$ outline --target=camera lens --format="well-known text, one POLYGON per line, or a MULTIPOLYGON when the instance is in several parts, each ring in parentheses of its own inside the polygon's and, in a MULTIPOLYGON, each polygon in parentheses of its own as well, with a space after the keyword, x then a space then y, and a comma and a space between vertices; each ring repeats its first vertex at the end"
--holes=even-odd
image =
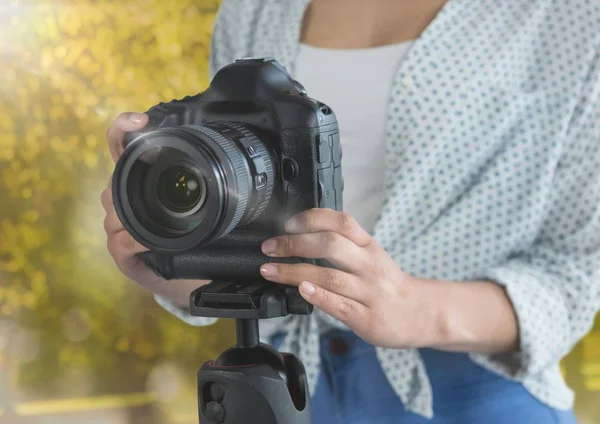
POLYGON ((185 214, 191 212, 197 207, 201 207, 205 198, 206 190, 204 179, 195 173, 190 169, 183 166, 173 166, 165 170, 158 178, 157 189, 159 201, 167 210, 179 214, 185 214))
POLYGON ((205 245, 226 235, 236 228, 241 227, 261 217, 270 202, 276 178, 273 163, 277 155, 248 127, 241 123, 221 122, 198 126, 182 126, 159 129, 140 135, 128 145, 116 166, 113 181, 113 199, 118 215, 128 232, 140 243, 152 250, 174 253, 205 245))

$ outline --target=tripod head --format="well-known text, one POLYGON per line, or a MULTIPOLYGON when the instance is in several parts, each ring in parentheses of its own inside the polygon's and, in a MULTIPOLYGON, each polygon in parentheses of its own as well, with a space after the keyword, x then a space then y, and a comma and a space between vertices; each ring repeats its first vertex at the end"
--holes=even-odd
POLYGON ((296 288, 265 281, 258 281, 254 283, 239 283, 216 281, 201 287, 192 293, 190 301, 190 313, 195 316, 236 318, 237 319, 261 319, 285 316, 289 314, 308 315, 312 312, 313 307, 303 299, 296 288))
POLYGON ((285 316, 289 314, 310 314, 312 306, 307 304, 295 288, 262 281, 246 284, 215 281, 196 290, 190 295, 190 313, 195 316, 236 318, 236 345, 226 350, 215 360, 204 363, 198 373, 198 394, 200 423, 247 424, 310 424, 310 399, 303 365, 295 356, 278 352, 270 346, 260 343, 258 319, 285 316))

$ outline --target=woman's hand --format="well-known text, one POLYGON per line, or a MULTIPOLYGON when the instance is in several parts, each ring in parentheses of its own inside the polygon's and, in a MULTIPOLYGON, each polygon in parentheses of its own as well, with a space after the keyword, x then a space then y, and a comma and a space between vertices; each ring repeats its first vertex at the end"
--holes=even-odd
POLYGON ((261 250, 270 257, 297 257, 326 259, 338 269, 321 267, 309 264, 282 264, 266 263, 261 268, 261 274, 270 281, 298 286, 303 297, 309 302, 344 323, 363 339, 377 346, 398 348, 421 347, 433 344, 436 337, 436 318, 433 311, 427 310, 426 303, 418 291, 419 281, 402 271, 380 245, 349 215, 329 209, 311 209, 300 214, 288 221, 285 227, 290 235, 275 237, 264 242, 261 250))
MULTIPOLYGON (((108 250, 119 270, 126 276, 148 290, 164 297, 184 308, 188 305, 190 293, 196 288, 208 282, 203 280, 179 280, 171 282, 159 277, 144 264, 137 254, 148 250, 134 239, 124 228, 117 214, 113 203, 111 186, 112 176, 107 187, 102 193, 101 201, 106 213, 104 227, 107 237, 107 244, 108 250)), ((107 132, 107 137, 112 158, 116 162, 124 150, 124 143, 125 135, 129 132, 142 129, 147 123, 148 117, 144 114, 128 112, 119 115, 107 132)))

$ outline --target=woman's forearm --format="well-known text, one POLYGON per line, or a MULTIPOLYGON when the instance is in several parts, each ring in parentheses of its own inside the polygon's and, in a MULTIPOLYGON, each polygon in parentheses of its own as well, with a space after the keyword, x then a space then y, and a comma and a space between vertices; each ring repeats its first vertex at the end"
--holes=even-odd
POLYGON ((164 298, 180 308, 187 309, 189 308, 190 296, 194 290, 211 282, 210 280, 193 280, 189 279, 179 280, 165 280, 159 277, 159 283, 155 284, 152 291, 156 294, 164 298))
POLYGON ((519 334, 517 317, 507 294, 503 287, 491 282, 452 282, 446 281, 418 279, 414 287, 420 292, 419 296, 431 310, 430 316, 436 321, 429 328, 435 333, 425 338, 432 341, 430 347, 446 351, 475 352, 494 354, 506 353, 518 350, 519 346, 519 334))

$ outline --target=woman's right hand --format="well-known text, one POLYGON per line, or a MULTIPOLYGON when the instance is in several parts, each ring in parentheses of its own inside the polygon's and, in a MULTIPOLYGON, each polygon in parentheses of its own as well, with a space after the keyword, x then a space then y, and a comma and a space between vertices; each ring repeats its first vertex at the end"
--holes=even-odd
MULTIPOLYGON (((107 244, 108 250, 119 270, 126 276, 144 288, 169 300, 179 306, 188 307, 190 293, 198 287, 210 282, 206 280, 178 280, 168 281, 158 276, 144 264, 137 254, 148 250, 134 239, 124 228, 117 214, 113 202, 111 185, 113 180, 111 175, 107 188, 102 192, 101 199, 106 215, 104 222, 104 227, 107 237, 107 244)), ((107 131, 107 136, 110 152, 114 162, 116 162, 125 149, 124 141, 127 133, 141 129, 148 123, 148 115, 139 113, 127 112, 119 115, 107 131)))

